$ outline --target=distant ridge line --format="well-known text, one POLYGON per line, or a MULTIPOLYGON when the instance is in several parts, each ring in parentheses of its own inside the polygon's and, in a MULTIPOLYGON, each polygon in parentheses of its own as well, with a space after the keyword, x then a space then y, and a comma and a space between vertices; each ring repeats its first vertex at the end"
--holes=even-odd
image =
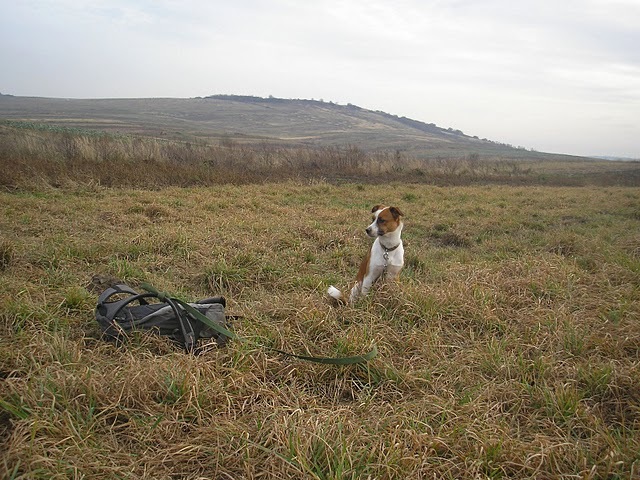
POLYGON ((271 103, 276 104, 297 103, 319 105, 333 108, 360 111, 368 111, 399 122, 406 126, 416 129, 422 132, 455 135, 471 138, 477 138, 464 134, 461 130, 449 128, 440 127, 433 123, 428 123, 402 116, 392 114, 379 110, 371 110, 349 103, 342 105, 333 101, 329 101, 310 99, 289 99, 270 96, 264 97, 249 95, 221 94, 215 94, 198 98, 233 101, 248 103, 271 103))

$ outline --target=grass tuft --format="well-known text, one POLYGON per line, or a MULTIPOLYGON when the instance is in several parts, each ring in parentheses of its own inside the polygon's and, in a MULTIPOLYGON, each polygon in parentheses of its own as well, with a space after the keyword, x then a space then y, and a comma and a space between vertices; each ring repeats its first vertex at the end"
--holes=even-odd
POLYGON ((13 244, 8 241, 4 240, 0 240, 0 272, 8 268, 15 254, 15 248, 13 244))

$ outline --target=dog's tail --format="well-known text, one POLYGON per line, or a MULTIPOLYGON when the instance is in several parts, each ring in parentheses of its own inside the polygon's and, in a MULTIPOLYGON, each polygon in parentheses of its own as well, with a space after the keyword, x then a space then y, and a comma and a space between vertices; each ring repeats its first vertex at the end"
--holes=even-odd
POLYGON ((332 285, 327 290, 328 295, 334 299, 338 303, 342 304, 346 303, 341 291, 332 285))

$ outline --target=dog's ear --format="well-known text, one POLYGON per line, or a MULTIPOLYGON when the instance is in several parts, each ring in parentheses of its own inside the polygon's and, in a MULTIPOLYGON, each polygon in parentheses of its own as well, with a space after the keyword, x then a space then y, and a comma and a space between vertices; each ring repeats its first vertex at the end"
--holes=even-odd
POLYGON ((398 208, 393 206, 389 208, 389 209, 392 214, 396 219, 402 216, 404 216, 403 212, 398 208))
POLYGON ((377 204, 379 205, 375 205, 371 210, 371 213, 375 213, 375 212, 384 208, 385 208, 385 206, 381 204, 377 204))

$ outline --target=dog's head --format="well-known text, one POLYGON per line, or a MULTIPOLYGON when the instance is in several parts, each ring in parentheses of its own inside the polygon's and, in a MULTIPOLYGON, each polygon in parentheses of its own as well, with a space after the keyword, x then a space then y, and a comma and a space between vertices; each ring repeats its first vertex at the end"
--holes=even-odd
POLYGON ((378 236, 382 236, 395 231, 402 226, 401 218, 404 214, 396 207, 388 207, 384 205, 377 205, 372 208, 371 212, 373 213, 373 221, 366 229, 367 235, 374 238, 378 236))

